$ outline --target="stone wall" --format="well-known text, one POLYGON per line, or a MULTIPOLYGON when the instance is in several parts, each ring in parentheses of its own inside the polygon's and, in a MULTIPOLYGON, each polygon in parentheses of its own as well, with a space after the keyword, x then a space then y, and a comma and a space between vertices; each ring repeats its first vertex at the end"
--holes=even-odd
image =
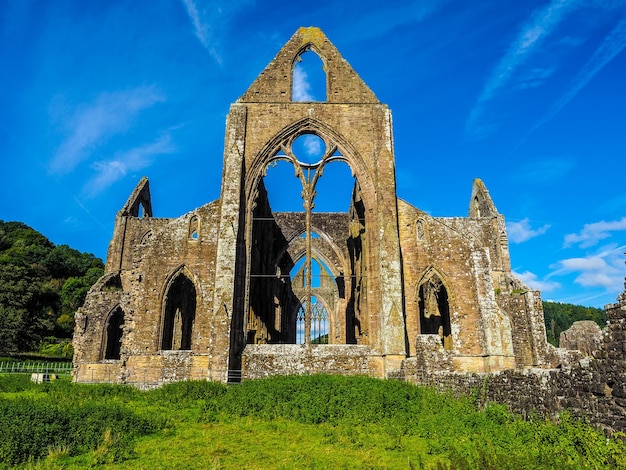
POLYGON ((592 357, 585 357, 577 351, 570 355, 561 350, 561 356, 567 358, 562 366, 556 369, 527 368, 520 370, 509 370, 487 374, 452 373, 447 371, 435 372, 420 367, 420 363, 406 362, 403 378, 417 384, 429 385, 458 394, 476 394, 480 403, 495 402, 504 403, 514 412, 527 416, 532 414, 556 417, 561 412, 567 410, 576 416, 585 418, 594 425, 610 432, 617 431, 626 432, 626 292, 620 295, 618 303, 606 306, 608 321, 603 333, 602 344, 592 357))
POLYGON ((306 345, 285 344, 283 345, 247 345, 244 351, 242 359, 242 375, 247 379, 259 378, 274 375, 296 375, 312 373, 326 373, 348 375, 370 375, 370 350, 369 346, 351 345, 306 345))

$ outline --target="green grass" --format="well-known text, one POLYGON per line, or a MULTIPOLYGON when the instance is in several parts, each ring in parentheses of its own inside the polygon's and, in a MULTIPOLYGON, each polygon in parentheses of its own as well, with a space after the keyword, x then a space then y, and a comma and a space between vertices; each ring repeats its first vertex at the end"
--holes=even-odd
POLYGON ((66 381, 37 385, 8 376, 0 377, 0 434, 11 437, 0 442, 0 468, 85 468, 89 467, 143 469, 200 468, 230 469, 303 468, 366 468, 415 469, 626 468, 626 445, 621 434, 610 440, 584 423, 563 414, 559 422, 538 418, 525 421, 507 412, 503 406, 495 404, 479 411, 472 396, 460 399, 405 383, 365 378, 317 375, 296 377, 276 377, 229 386, 207 382, 180 382, 147 392, 124 386, 72 384, 66 381))

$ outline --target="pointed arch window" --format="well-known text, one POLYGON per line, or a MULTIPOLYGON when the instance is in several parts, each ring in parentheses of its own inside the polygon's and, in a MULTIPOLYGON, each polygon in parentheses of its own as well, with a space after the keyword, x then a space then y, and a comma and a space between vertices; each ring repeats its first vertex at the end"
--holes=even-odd
POLYGON ((193 216, 190 220, 189 224, 188 237, 189 240, 199 240, 200 232, 200 222, 198 217, 197 216, 193 216))
POLYGON ((361 261, 365 228, 365 207, 360 195, 360 185, 349 161, 331 137, 322 135, 313 125, 290 133, 275 147, 275 152, 266 163, 253 195, 252 213, 253 221, 250 243, 249 298, 247 308, 246 341, 251 344, 272 343, 320 344, 335 343, 355 344, 364 339, 362 332, 368 330, 361 317, 361 308, 367 301, 363 285, 366 269, 361 261), (343 260, 344 265, 328 257, 323 251, 328 250, 332 258, 341 250, 332 248, 332 238, 315 233, 314 220, 323 220, 323 213, 342 213, 351 221, 347 252, 353 260, 343 260), (283 234, 286 213, 290 213, 290 229, 283 234), (292 250, 288 258, 278 254, 292 250))
POLYGON ((420 285, 419 294, 420 330, 421 334, 439 334, 444 349, 448 350, 452 350, 452 341, 448 294, 445 286, 437 274, 433 274, 430 278, 420 285))
POLYGON ((424 220, 422 219, 418 219, 416 223, 416 237, 418 241, 424 241, 426 237, 425 234, 425 227, 424 220))
POLYGON ((307 47, 297 56, 293 66, 292 85, 292 101, 297 102, 325 102, 327 99, 327 76, 324 64, 319 55, 311 49, 307 47))
POLYGON ((105 323, 103 343, 103 359, 108 360, 119 360, 121 352, 121 344, 123 333, 124 317, 124 313, 121 307, 119 305, 110 312, 105 323))
POLYGON ((308 323, 304 304, 300 305, 296 318, 296 344, 304 344, 309 342, 312 344, 329 344, 329 313, 323 301, 316 296, 311 296, 311 308, 310 320, 308 323), (307 323, 309 324, 310 331, 310 335, 306 337, 307 323), (308 337, 311 341, 306 341, 308 337))
POLYGON ((326 301, 321 297, 326 293, 331 293, 338 296, 337 280, 332 275, 328 267, 324 262, 316 258, 311 259, 310 265, 303 257, 292 269, 293 277, 292 281, 295 290, 304 294, 298 308, 295 320, 296 344, 329 344, 330 314, 326 301), (308 268, 312 269, 310 275, 306 275, 308 268))
POLYGON ((161 350, 187 350, 191 349, 192 343, 192 334, 196 310, 196 290, 193 282, 184 273, 179 273, 170 284, 165 297, 165 304, 163 320, 163 328, 161 346, 161 350))

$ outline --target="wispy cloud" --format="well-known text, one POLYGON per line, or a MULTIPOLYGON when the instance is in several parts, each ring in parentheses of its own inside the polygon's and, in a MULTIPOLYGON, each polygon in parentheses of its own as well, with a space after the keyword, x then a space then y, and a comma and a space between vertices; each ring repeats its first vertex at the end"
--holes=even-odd
POLYGON ((520 179, 525 182, 544 183, 549 182, 553 182, 562 178, 568 174, 575 166, 574 162, 568 159, 555 157, 550 159, 549 157, 529 161, 523 164, 522 168, 517 174, 520 179))
POLYGON ((552 76, 556 69, 555 67, 550 67, 548 68, 536 68, 532 69, 529 73, 521 77, 520 76, 518 87, 521 89, 527 89, 536 88, 544 84, 545 81, 552 76))
MULTIPOLYGON (((442 8, 449 1, 445 0, 419 0, 411 2, 402 2, 401 6, 394 3, 382 3, 374 9, 368 15, 365 10, 363 15, 352 15, 355 21, 343 22, 342 29, 349 28, 350 32, 349 37, 356 41, 384 36, 400 26, 418 23, 430 17, 442 8)), ((335 13, 337 6, 335 3, 330 4, 333 10, 329 14, 335 13)))
POLYGON ((128 130, 139 113, 157 103, 165 100, 163 96, 154 86, 144 86, 124 91, 100 93, 92 102, 79 105, 69 110, 65 107, 56 105, 53 110, 56 119, 62 122, 63 132, 67 135, 56 151, 49 165, 49 169, 52 173, 61 174, 69 173, 81 163, 89 158, 94 150, 115 134, 128 130))
POLYGON ((311 85, 308 80, 308 77, 305 70, 298 63, 294 66, 293 79, 293 92, 292 97, 293 101, 300 102, 315 101, 311 93, 311 85))
POLYGON ((318 137, 314 135, 305 135, 304 146, 307 153, 311 156, 320 156, 324 150, 322 147, 324 142, 318 137))
POLYGON ((200 0, 181 0, 185 8, 193 26, 195 35, 202 45, 209 53, 218 64, 222 65, 222 57, 220 51, 221 35, 223 30, 227 25, 233 15, 238 11, 253 2, 249 0, 210 0, 206 1, 200 0))
MULTIPOLYGON (((466 136, 474 138, 480 138, 493 131, 495 123, 482 123, 486 106, 496 96, 497 92, 509 82, 517 70, 539 47, 542 43, 556 28, 567 15, 581 4, 581 0, 556 0, 535 11, 528 22, 523 25, 515 40, 511 43, 506 53, 493 70, 477 100, 466 123, 466 136)), ((546 71, 541 72, 546 75, 546 71)))
POLYGON ((528 217, 524 219, 518 222, 508 222, 506 223, 508 238, 513 243, 521 243, 545 233, 551 226, 547 224, 535 229, 531 227, 528 217))
POLYGON ((145 168, 151 164, 155 156, 174 153, 176 149, 169 133, 164 133, 154 142, 115 154, 113 158, 109 160, 96 162, 93 166, 96 174, 83 188, 83 193, 88 197, 93 197, 99 194, 109 187, 114 183, 125 176, 128 172, 137 171, 145 168))
POLYGON ((608 292, 619 292, 623 286, 624 278, 624 258, 623 253, 626 245, 620 246, 616 244, 611 244, 601 248, 598 252, 584 257, 569 258, 560 261, 551 267, 556 269, 548 277, 560 276, 574 273, 576 275, 574 282, 584 287, 599 287, 603 288, 608 292))
POLYGON ((595 52, 591 58, 574 78, 570 87, 550 109, 546 115, 541 118, 529 132, 531 133, 548 122, 564 108, 595 76, 599 72, 611 61, 626 48, 626 17, 615 26, 595 52))
POLYGON ((513 274, 525 284, 534 289, 539 290, 543 292, 547 292, 552 291, 561 287, 561 285, 558 281, 542 280, 538 279, 537 275, 529 271, 526 271, 521 273, 513 272, 513 274))
POLYGON ((582 248, 590 247, 595 245, 601 240, 608 238, 616 231, 626 231, 626 217, 621 218, 623 219, 608 222, 604 221, 589 224, 585 224, 580 232, 575 234, 566 234, 564 242, 564 247, 568 247, 577 244, 582 248))

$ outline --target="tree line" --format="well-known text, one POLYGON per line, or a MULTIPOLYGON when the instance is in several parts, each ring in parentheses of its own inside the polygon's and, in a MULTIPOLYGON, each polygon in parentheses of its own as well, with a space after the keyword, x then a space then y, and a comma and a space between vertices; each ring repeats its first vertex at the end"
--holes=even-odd
POLYGON ((92 254, 82 253, 65 245, 56 246, 43 235, 22 222, 7 222, 0 220, 0 354, 41 351, 43 343, 53 343, 65 339, 68 344, 73 332, 74 314, 84 301, 87 291, 103 275, 104 269, 103 261, 92 254))

